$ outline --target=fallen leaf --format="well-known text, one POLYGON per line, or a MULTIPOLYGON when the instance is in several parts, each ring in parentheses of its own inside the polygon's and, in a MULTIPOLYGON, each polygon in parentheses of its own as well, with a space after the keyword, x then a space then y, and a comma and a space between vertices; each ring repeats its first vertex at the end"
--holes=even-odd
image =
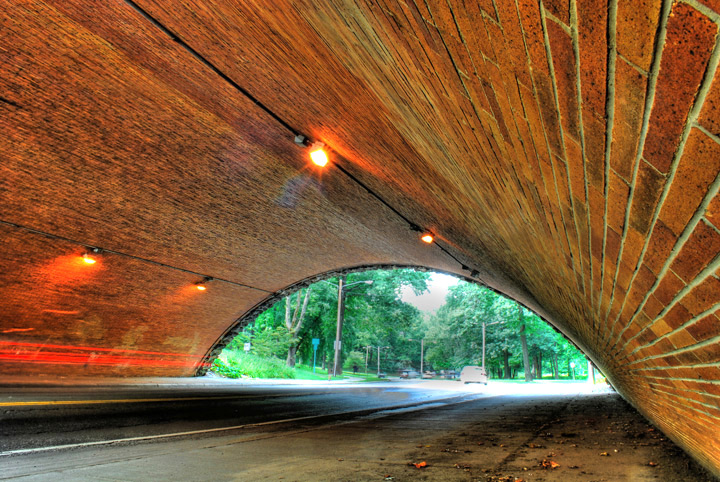
POLYGON ((546 469, 548 468, 553 469, 554 469, 560 466, 560 464, 550 460, 544 459, 540 464, 540 466, 546 469))
POLYGON ((602 452, 601 451, 600 456, 610 456, 608 452, 602 452))
POLYGON ((422 461, 422 462, 412 464, 418 469, 427 467, 428 465, 426 461, 422 461))
POLYGON ((652 467, 655 467, 659 465, 658 463, 651 461, 647 463, 649 464, 648 465, 652 467))
POLYGON ((341 458, 338 458, 338 461, 342 461, 345 459, 341 458))

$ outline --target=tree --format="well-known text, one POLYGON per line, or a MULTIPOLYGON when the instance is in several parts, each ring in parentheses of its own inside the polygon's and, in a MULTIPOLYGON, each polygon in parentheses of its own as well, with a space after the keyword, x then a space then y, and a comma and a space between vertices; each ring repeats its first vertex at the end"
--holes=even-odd
POLYGON ((291 343, 288 348, 286 363, 288 367, 294 367, 296 362, 296 354, 299 335, 305 316, 309 300, 310 300, 311 287, 307 287, 303 297, 303 289, 299 290, 296 295, 295 310, 291 310, 293 294, 285 298, 285 326, 291 337, 291 343), (303 298, 302 305, 301 310, 301 298, 303 298))

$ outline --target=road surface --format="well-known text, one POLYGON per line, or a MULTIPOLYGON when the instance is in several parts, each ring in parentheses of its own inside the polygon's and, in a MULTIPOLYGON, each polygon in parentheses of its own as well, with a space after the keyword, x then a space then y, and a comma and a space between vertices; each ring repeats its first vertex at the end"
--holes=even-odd
POLYGON ((285 481, 436 480, 489 481, 712 480, 613 393, 590 393, 575 386, 553 395, 522 390, 507 394, 509 387, 464 386, 454 382, 404 383, 395 384, 287 386, 242 386, 130 387, 107 389, 90 388, 69 393, 50 390, 4 392, 1 398, 0 479, 135 481, 158 480, 280 480, 285 481))

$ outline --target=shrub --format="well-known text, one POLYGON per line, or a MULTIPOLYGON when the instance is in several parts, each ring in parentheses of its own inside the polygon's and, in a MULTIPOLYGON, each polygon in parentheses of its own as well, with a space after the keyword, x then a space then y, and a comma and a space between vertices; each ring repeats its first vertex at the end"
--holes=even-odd
POLYGON ((252 354, 248 354, 241 351, 229 351, 225 350, 221 356, 215 360, 210 371, 227 378, 240 378, 244 376, 252 378, 295 378, 294 370, 286 366, 285 363, 275 358, 263 358, 252 354))

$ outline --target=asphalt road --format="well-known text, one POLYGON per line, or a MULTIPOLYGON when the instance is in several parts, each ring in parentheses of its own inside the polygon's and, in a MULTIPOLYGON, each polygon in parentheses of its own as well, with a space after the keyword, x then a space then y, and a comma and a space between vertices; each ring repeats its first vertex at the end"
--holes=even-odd
POLYGON ((471 394, 457 384, 450 386, 452 390, 418 390, 408 383, 350 384, 318 384, 310 386, 235 386, 219 382, 217 386, 143 387, 126 386, 74 388, 70 393, 65 388, 5 389, 0 397, 0 455, 26 450, 136 438, 181 434, 257 424, 276 423, 283 420, 344 419, 394 407, 408 407, 443 399, 463 397, 471 394))
POLYGON ((580 385, 512 385, 466 386, 453 382, 405 383, 396 384, 311 386, 238 386, 226 383, 217 386, 89 388, 69 393, 64 390, 7 391, 0 398, 0 480, 45 481, 258 481, 413 481, 417 480, 491 482, 571 481, 712 481, 709 476, 614 393, 591 391, 580 385))

